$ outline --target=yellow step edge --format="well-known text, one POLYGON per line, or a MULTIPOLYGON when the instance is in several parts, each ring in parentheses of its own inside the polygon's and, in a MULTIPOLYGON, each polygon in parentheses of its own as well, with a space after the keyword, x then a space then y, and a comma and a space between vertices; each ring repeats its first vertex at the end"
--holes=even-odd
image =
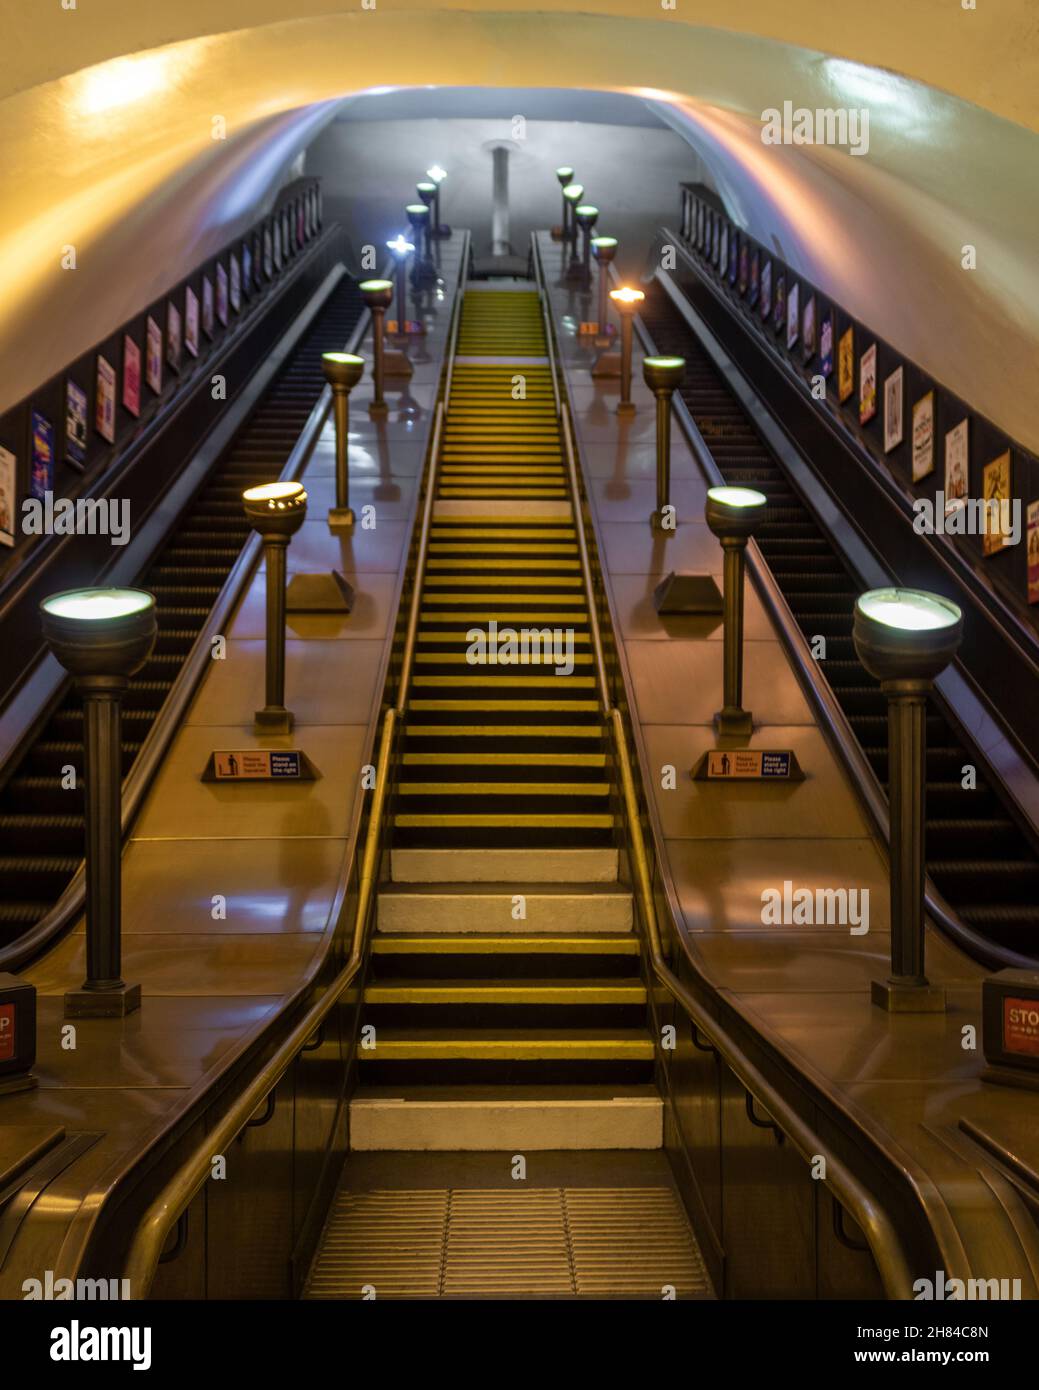
MULTIPOLYGON (((416 684, 424 688, 434 688, 499 687, 510 684, 523 689, 546 689, 563 690, 578 689, 593 690, 597 683, 595 677, 551 674, 542 676, 515 671, 514 666, 521 663, 497 663, 475 666, 470 673, 455 675, 438 675, 424 674, 415 678, 416 684)), ((533 663, 529 661, 524 665, 536 667, 547 663, 533 663)))
POLYGON ((403 760, 404 765, 419 766, 460 766, 483 765, 504 766, 513 765, 536 766, 574 766, 606 768, 606 755, 602 753, 476 753, 468 751, 464 753, 404 753, 403 760))
MULTIPOLYGON (((416 662, 431 665, 438 665, 447 664, 452 665, 473 664, 465 652, 432 653, 426 652, 419 652, 416 656, 416 662)), ((593 662, 591 654, 585 654, 575 653, 573 659, 575 665, 589 665, 593 662)), ((566 679, 559 676, 559 680, 566 679)), ((423 640, 421 634, 419 640, 423 640)), ((533 664, 528 661, 527 665, 533 664)))
POLYGON ((409 700, 409 709, 418 712, 450 712, 475 714, 480 713, 516 713, 529 712, 569 714, 583 713, 594 714, 599 712, 600 706, 597 700, 553 700, 495 699, 453 699, 409 700))
POLYGON ((458 570, 508 570, 513 573, 525 574, 531 571, 569 571, 580 569, 580 561, 557 558, 537 560, 518 557, 514 559, 495 560, 491 559, 427 559, 427 569, 458 570))
POLYGON ((481 936, 471 934, 448 936, 429 934, 414 935, 380 934, 377 930, 372 940, 372 952, 387 955, 429 954, 434 955, 475 955, 486 954, 519 955, 537 954, 550 955, 617 955, 634 956, 640 953, 639 939, 633 933, 596 936, 495 935, 481 936))
POLYGON ((543 738, 582 738, 601 740, 605 734, 604 727, 595 725, 455 725, 449 724, 419 725, 407 724, 406 732, 413 737, 448 737, 453 741, 468 738, 485 737, 489 738, 520 737, 543 738))
MULTIPOLYGON (((512 575, 499 577, 489 576, 458 577, 438 576, 432 580, 432 587, 449 586, 461 588, 466 586, 492 588, 498 587, 510 589, 515 587, 517 580, 512 575)), ((522 580, 522 587, 526 589, 535 587, 554 588, 579 588, 582 584, 582 579, 569 577, 533 576, 522 580)), ((428 588, 431 581, 427 579, 426 584, 428 588)))
POLYGON ((612 829, 616 823, 613 816, 602 814, 570 814, 550 812, 541 814, 518 815, 470 814, 404 814, 393 816, 394 824, 401 828, 470 828, 525 829, 541 828, 552 829, 612 829))
POLYGON ((537 984, 424 984, 370 985, 364 991, 364 1002, 375 1005, 449 1005, 486 1003, 504 1005, 637 1005, 646 1003, 646 988, 638 983, 609 983, 555 985, 537 984))
POLYGON ((634 1060, 652 1061, 654 1056, 653 1042, 648 1038, 549 1038, 536 1040, 511 1038, 489 1039, 414 1038, 406 1039, 387 1037, 385 1029, 380 1032, 376 1048, 359 1050, 361 1063, 382 1060, 634 1060))
MULTIPOLYGON (((453 641, 466 644, 470 641, 469 630, 449 631, 419 631, 417 639, 419 643, 448 643, 453 641)), ((464 653, 444 652, 446 653, 420 653, 417 659, 431 662, 444 661, 459 661, 467 659, 464 653)), ((590 643, 590 635, 586 633, 574 633, 574 640, 576 644, 590 643)), ((591 656, 577 653, 574 660, 584 663, 590 660, 591 656)))
POLYGON ((398 792, 403 795, 492 795, 527 796, 535 795, 584 796, 608 796, 611 789, 609 783, 571 782, 491 782, 450 781, 446 782, 402 782, 398 784, 398 792))

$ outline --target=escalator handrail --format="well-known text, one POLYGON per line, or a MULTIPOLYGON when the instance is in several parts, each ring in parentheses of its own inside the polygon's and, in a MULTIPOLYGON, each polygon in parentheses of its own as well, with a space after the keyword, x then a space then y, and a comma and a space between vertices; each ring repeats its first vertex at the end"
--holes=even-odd
MULTIPOLYGON (((141 1300, 148 1296, 167 1239, 178 1219, 212 1175, 212 1153, 225 1151, 278 1084, 357 977, 364 962, 381 855, 383 818, 397 731, 404 717, 422 594, 421 575, 417 573, 411 599, 398 698, 384 713, 380 737, 373 798, 363 848, 350 951, 346 963, 266 1062, 147 1207, 131 1240, 123 1273, 130 1281, 131 1298, 141 1300)), ((438 401, 430 449, 426 496, 418 548, 425 555, 431 526, 450 378, 449 372, 443 400, 438 401)), ((462 269, 448 341, 453 360, 468 269, 469 232, 465 231, 461 259, 462 269)), ((345 912, 351 864, 343 864, 335 907, 337 922, 345 912)))
MULTIPOLYGON (((598 622, 592 621, 591 630, 605 716, 609 723, 618 765, 637 882, 638 919, 642 922, 653 972, 698 1029, 717 1050, 745 1088, 775 1120, 810 1165, 821 1151, 819 1138, 760 1071, 718 1019, 711 1015, 672 971, 664 956, 652 887, 652 880, 622 712, 613 704, 605 678, 605 659, 598 622)), ((895 1226, 870 1191, 833 1155, 827 1155, 825 1183, 864 1232, 888 1296, 899 1300, 912 1298, 912 1275, 895 1226)), ((578 537, 586 602, 593 619, 596 611, 596 596, 589 559, 581 501, 581 492, 568 403, 562 408, 563 434, 575 529, 578 537)), ((544 312, 546 298, 535 233, 535 263, 544 312)))
MULTIPOLYGON (((262 540, 254 531, 245 542, 156 717, 123 784, 121 806, 121 836, 126 839, 211 660, 212 638, 218 635, 237 604, 262 553, 262 540)), ((85 865, 81 863, 70 883, 48 913, 28 931, 0 950, 0 972, 16 972, 58 938, 85 909, 85 865)), ((281 481, 296 480, 309 460, 327 420, 331 406, 331 389, 325 385, 279 477, 281 481)), ((370 321, 370 310, 364 308, 344 350, 353 353, 362 340, 370 321)), ((343 267, 334 284, 346 273, 343 267)))
MULTIPOLYGON (((882 845, 890 845, 890 807, 879 780, 819 664, 813 657, 797 622, 754 538, 746 549, 747 567, 766 610, 778 629, 799 682, 856 789, 882 845)), ((971 957, 991 969, 1020 968, 1035 970, 1036 960, 987 939, 963 921, 927 874, 925 878, 925 908, 935 925, 971 957)), ((726 482, 684 399, 678 391, 672 398, 673 410, 709 486, 721 486, 726 482)), ((635 329, 648 355, 658 350, 640 316, 636 316, 635 329)), ((802 498, 810 513, 810 504, 802 498)))

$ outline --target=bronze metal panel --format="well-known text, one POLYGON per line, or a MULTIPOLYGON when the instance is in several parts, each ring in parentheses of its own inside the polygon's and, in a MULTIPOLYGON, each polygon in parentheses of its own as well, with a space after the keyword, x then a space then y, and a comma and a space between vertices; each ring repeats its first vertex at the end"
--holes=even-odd
MULTIPOLYGON (((153 935, 139 932, 125 938, 122 965, 127 976, 141 986, 144 1002, 167 996, 206 997, 269 996, 287 989, 290 983, 302 978, 320 956, 322 941, 316 933, 184 935, 163 934, 153 935)), ((85 935, 77 934, 68 937, 38 965, 38 989, 55 993, 65 988, 68 980, 82 976, 85 968, 85 935)))
MULTIPOLYGON (((662 649, 659 643, 627 642, 626 650, 642 725, 667 724, 710 725, 715 712, 722 707, 722 657, 717 645, 706 641, 674 641, 662 649)), ((758 740, 767 739, 767 747, 786 747, 776 726, 811 726, 814 732, 814 719, 777 642, 749 640, 744 643, 744 707, 753 712, 758 740)), ((816 735, 832 773, 843 776, 820 735, 816 735)), ((712 728, 708 746, 715 746, 712 728)), ((861 812, 855 819, 861 824, 861 812)))
MULTIPOLYGON (((755 733, 748 746, 793 749, 807 775, 803 782, 694 782, 688 773, 702 753, 715 745, 712 729, 662 724, 644 729, 650 773, 646 787, 652 789, 666 840, 795 839, 798 844, 810 838, 861 840, 863 829, 856 801, 839 768, 828 758, 824 737, 811 726, 775 726, 755 733), (674 765, 678 783, 672 791, 661 788, 659 768, 674 765)), ((779 886, 793 873, 780 875, 779 886)))
POLYGON ((212 1299, 274 1299, 290 1297, 290 1260, 292 1239, 293 1081, 289 1073, 276 1088, 271 1111, 262 1108, 225 1153, 226 1178, 211 1181, 206 1185, 207 1296, 212 1299))
MULTIPOLYGON (((344 812, 352 803, 366 735, 365 726, 307 726, 285 736, 255 737, 251 725, 186 727, 178 735, 136 826, 135 839, 225 838, 290 838, 300 836, 341 836, 344 831, 344 812), (303 748, 322 775, 314 782, 229 785, 200 782, 199 777, 213 748, 303 748)), ((270 853, 291 854, 291 845, 270 847, 270 853)))
MULTIPOLYGON (((187 1226, 184 1246, 175 1257, 158 1266, 149 1295, 153 1300, 200 1300, 206 1298, 206 1254, 207 1248, 206 1209, 207 1195, 204 1189, 187 1208, 187 1226)), ((176 1226, 167 1250, 172 1255, 172 1243, 178 1234, 176 1226)))
POLYGON ((180 840, 174 853, 167 841, 132 840, 124 855, 123 937, 141 932, 150 934, 247 935, 254 933, 319 933, 326 928, 345 842, 338 838, 295 839, 288 848, 268 840, 180 840), (226 917, 213 920, 213 897, 217 893, 225 899, 226 917))
MULTIPOLYGON (((392 626, 398 581, 397 575, 379 573, 365 575, 357 590, 353 607, 349 614, 325 615, 289 613, 286 621, 287 637, 305 639, 385 639, 392 626)), ((256 575, 235 615, 233 631, 235 639, 256 639, 265 637, 265 576, 256 575)))
MULTIPOLYGON (((815 1266, 815 1186, 804 1160, 788 1142, 780 1144, 771 1130, 759 1128, 747 1118, 745 1090, 727 1068, 723 1068, 721 1098, 725 1174, 723 1193, 723 1225, 726 1260, 726 1298, 813 1298, 816 1293, 815 1266)), ((757 1112, 759 1121, 769 1117, 757 1112)))
MULTIPOLYGON (((366 725, 381 668, 384 646, 382 641, 325 642, 320 661, 315 661, 311 641, 292 638, 285 643, 285 699, 296 720, 292 738, 298 746, 303 726, 366 725)), ((187 715, 187 727, 225 726, 234 714, 261 707, 264 703, 266 643, 260 639, 241 640, 236 638, 227 641, 225 659, 210 663, 213 669, 187 715)))

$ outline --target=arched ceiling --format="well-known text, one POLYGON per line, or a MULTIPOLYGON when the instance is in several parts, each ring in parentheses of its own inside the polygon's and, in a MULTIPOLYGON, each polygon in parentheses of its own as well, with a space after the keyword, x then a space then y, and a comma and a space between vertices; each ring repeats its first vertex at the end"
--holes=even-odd
POLYGON ((0 410, 19 398, 234 236, 271 197, 292 160, 351 94, 379 87, 476 86, 584 88, 646 96, 706 160, 731 208, 746 226, 858 315, 1032 447, 1039 448, 1039 407, 1022 387, 1039 338, 1039 282, 1032 248, 1039 205, 1035 52, 1039 51, 1039 16, 1031 0, 963 7, 963 0, 804 0, 795 7, 755 0, 725 9, 726 28, 709 27, 718 4, 678 0, 676 10, 648 9, 646 0, 596 0, 578 14, 548 0, 481 0, 479 12, 441 0, 375 0, 373 10, 354 0, 178 0, 177 6, 141 5, 139 0, 80 0, 29 7, 2 0, 0 26, 7 42, 0 78, 2 224, 0 228, 0 410), (832 148, 762 145, 760 113, 787 100, 798 106, 869 108, 871 146, 862 159, 832 148), (960 268, 964 243, 978 247, 978 270, 960 268), (77 271, 60 270, 62 248, 77 246, 77 271), (215 116, 226 122, 227 139, 213 139, 215 116))

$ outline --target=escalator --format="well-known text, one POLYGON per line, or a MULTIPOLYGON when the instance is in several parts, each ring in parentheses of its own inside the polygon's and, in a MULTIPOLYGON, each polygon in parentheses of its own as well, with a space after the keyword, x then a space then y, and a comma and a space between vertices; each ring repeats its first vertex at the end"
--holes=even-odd
MULTIPOLYGON (((858 661, 851 636, 854 604, 861 589, 836 547, 762 438, 694 333, 658 283, 647 286, 642 318, 656 351, 681 355, 687 363, 681 394, 726 483, 754 487, 770 500, 766 519, 754 539, 806 640, 826 637, 826 657, 818 664, 886 793, 888 769, 886 700, 879 686, 858 661)), ((1024 957, 1039 958, 1039 854, 979 767, 974 789, 962 786, 963 767, 977 763, 936 698, 929 700, 927 716, 926 863, 928 875, 958 916, 979 936, 1024 957)))
POLYGON ((621 877, 619 815, 608 731, 594 671, 593 635, 538 293, 522 281, 506 288, 470 286, 465 293, 419 603, 414 660, 391 803, 390 877, 379 890, 362 1010, 358 1084, 350 1102, 350 1155, 304 1292, 310 1298, 499 1296, 643 1296, 711 1297, 710 1283, 662 1149, 663 1116, 631 888, 621 877))
MULTIPOLYGON (((126 777, 250 532, 240 503, 243 488, 277 479, 325 384, 319 359, 324 351, 343 348, 364 307, 354 282, 343 276, 282 369, 183 514, 148 568, 135 581, 156 596, 158 637, 150 660, 131 681, 123 703, 122 766, 126 777)), ((0 947, 10 944, 48 914, 81 865, 84 839, 83 783, 68 787, 68 769, 81 766, 83 743, 81 699, 71 684, 0 791, 0 947)))

